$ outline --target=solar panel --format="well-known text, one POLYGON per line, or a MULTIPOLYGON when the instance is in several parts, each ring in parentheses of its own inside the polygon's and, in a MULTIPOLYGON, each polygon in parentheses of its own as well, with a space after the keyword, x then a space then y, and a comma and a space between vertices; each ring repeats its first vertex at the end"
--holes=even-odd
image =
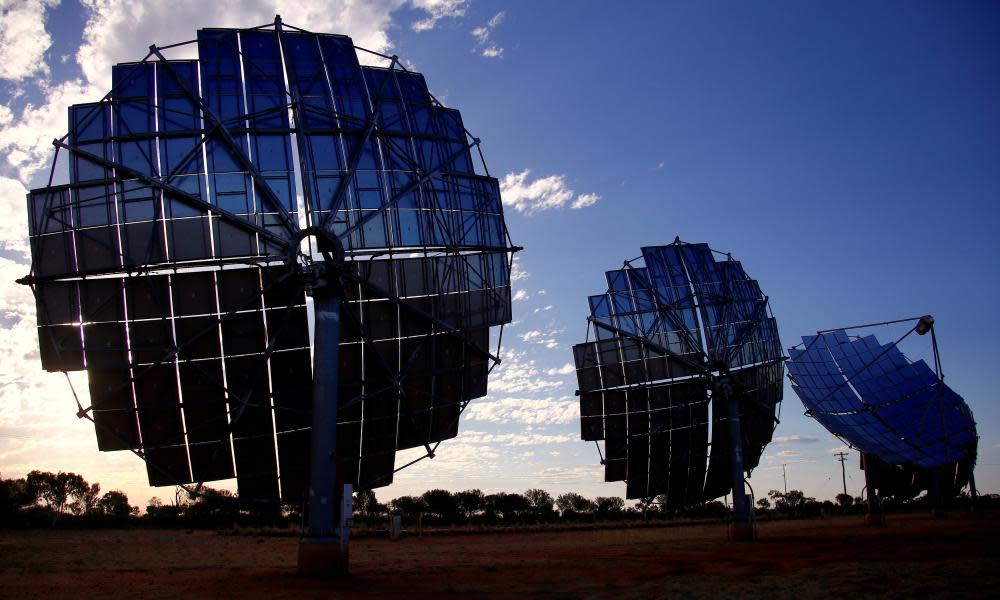
POLYGON ((580 401, 582 440, 604 442, 605 481, 625 481, 627 498, 664 497, 667 506, 684 506, 723 496, 733 490, 733 454, 741 453, 738 491, 742 488, 743 472, 756 468, 764 446, 770 441, 782 395, 783 355, 774 319, 756 281, 747 276, 739 262, 704 245, 676 241, 670 245, 642 248, 642 256, 606 273, 608 292, 589 297, 588 341, 574 346, 580 401), (735 425, 739 443, 734 446, 731 426, 735 425))
POLYGON ((169 48, 154 48, 142 61, 112 67, 113 89, 102 99, 69 107, 69 133, 56 143, 57 154, 69 157, 69 183, 32 190, 28 197, 32 271, 27 280, 36 292, 42 367, 50 371, 87 370, 91 405, 80 410, 94 422, 101 451, 131 450, 145 458, 150 485, 190 484, 235 477, 245 507, 268 507, 304 501, 308 485, 314 384, 321 372, 336 372, 336 459, 338 480, 364 490, 392 483, 397 450, 424 447, 431 456, 440 442, 457 435, 459 416, 469 401, 486 395, 487 375, 499 359, 497 327, 511 321, 510 272, 513 247, 506 229, 497 180, 486 170, 477 140, 466 131, 459 111, 441 105, 428 91, 423 76, 403 68, 397 58, 368 53, 384 66, 363 66, 351 38, 281 26, 279 18, 271 28, 198 30, 196 60, 168 60, 169 48), (313 336, 316 293, 339 288, 340 329, 336 362, 319 364, 313 336), (324 270, 328 243, 343 249, 341 271, 324 270))
MULTIPOLYGON (((974 463, 978 438, 974 418, 965 401, 944 382, 937 371, 922 360, 911 361, 897 348, 897 342, 882 344, 874 335, 850 336, 843 328, 803 337, 802 345, 790 349, 789 374, 793 388, 809 414, 830 431, 867 456, 876 457, 887 466, 879 470, 888 473, 889 466, 929 469, 950 468, 961 473, 968 469, 956 467, 959 463, 974 463)), ((916 476, 911 469, 906 476, 895 474, 885 479, 912 479, 916 476)), ((914 490, 925 489, 912 485, 895 488, 914 490)), ((962 487, 962 477, 959 473, 958 489, 962 487)))

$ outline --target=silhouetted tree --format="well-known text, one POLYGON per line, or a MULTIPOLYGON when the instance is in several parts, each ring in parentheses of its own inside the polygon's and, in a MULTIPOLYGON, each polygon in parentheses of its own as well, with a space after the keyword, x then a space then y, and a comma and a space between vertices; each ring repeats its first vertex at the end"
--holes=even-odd
POLYGON ((100 499, 100 485, 96 483, 89 485, 81 479, 82 485, 73 491, 74 500, 68 504, 71 512, 76 515, 93 514, 97 509, 97 504, 100 499))
POLYGON ((390 502, 390 507, 395 511, 414 520, 418 519, 421 514, 427 510, 421 498, 410 496, 402 496, 390 502))
POLYGON ((471 489, 455 493, 455 495, 458 501, 459 507, 466 519, 472 519, 485 509, 485 495, 480 489, 471 489))
POLYGON ((388 508, 385 504, 379 503, 373 490, 362 490, 354 493, 354 508, 355 514, 368 521, 372 521, 384 515, 388 512, 388 508))
POLYGON ((617 517, 621 516, 624 510, 624 500, 619 497, 597 497, 594 502, 595 510, 596 514, 602 518, 617 517))
POLYGON ((130 516, 138 513, 138 508, 130 505, 126 494, 120 491, 115 490, 107 492, 97 501, 96 506, 97 510, 102 514, 120 520, 124 520, 130 516))
POLYGON ((551 520, 554 515, 554 500, 550 494, 546 491, 541 489, 530 489, 525 492, 524 496, 527 500, 531 511, 539 520, 546 521, 551 520))
POLYGON ((53 523, 57 519, 59 514, 64 512, 71 498, 78 499, 83 497, 90 491, 90 487, 79 474, 61 472, 55 473, 32 470, 26 478, 26 484, 30 493, 45 503, 46 507, 53 513, 53 523))
POLYGON ((460 503, 457 497, 453 495, 448 491, 443 489, 427 490, 421 497, 423 503, 427 512, 436 516, 445 524, 451 524, 457 522, 461 515, 460 503))
POLYGON ((579 514, 584 513, 592 513, 595 508, 594 503, 588 499, 577 493, 572 492, 568 492, 558 496, 555 502, 558 509, 564 516, 568 512, 579 514))
POLYGON ((229 527, 235 524, 240 516, 240 507, 238 497, 228 490, 204 487, 195 497, 186 504, 186 517, 192 526, 217 528, 224 527, 229 527))
POLYGON ((854 503, 854 497, 849 494, 842 493, 837 495, 835 499, 837 503, 841 508, 846 509, 850 508, 854 503))
POLYGON ((15 479, 0 479, 0 526, 10 525, 17 521, 22 510, 37 504, 37 498, 29 490, 25 478, 15 479))
POLYGON ((154 497, 149 500, 146 510, 145 522, 157 527, 168 527, 177 526, 180 522, 180 518, 183 511, 183 507, 176 504, 164 505, 159 498, 154 497))
POLYGON ((776 490, 771 490, 768 495, 774 503, 775 509, 784 514, 792 516, 801 516, 805 514, 807 507, 816 507, 814 511, 818 514, 818 506, 814 498, 806 497, 802 491, 798 490, 790 490, 786 493, 776 490))
POLYGON ((506 522, 515 522, 523 516, 523 514, 530 511, 531 506, 527 498, 521 494, 500 492, 486 496, 485 501, 487 507, 487 511, 506 522))

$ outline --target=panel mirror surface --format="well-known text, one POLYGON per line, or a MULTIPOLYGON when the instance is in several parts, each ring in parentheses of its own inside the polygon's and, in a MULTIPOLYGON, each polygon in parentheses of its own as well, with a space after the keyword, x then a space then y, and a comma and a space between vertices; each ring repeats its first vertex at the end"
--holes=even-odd
POLYGON ((667 506, 684 506, 720 497, 730 491, 727 404, 712 399, 723 379, 731 386, 740 409, 743 453, 746 471, 755 468, 765 445, 770 441, 782 396, 783 354, 774 319, 757 283, 744 272, 741 263, 711 250, 707 245, 678 242, 669 245, 643 248, 641 257, 625 262, 623 268, 606 272, 607 292, 589 297, 588 341, 573 347, 579 390, 582 440, 604 442, 605 481, 625 481, 627 498, 650 498, 658 495, 667 506))
POLYGON ((196 60, 170 60, 168 49, 156 50, 139 62, 114 65, 109 95, 69 108, 69 133, 57 143, 57 158, 68 164, 68 183, 32 190, 28 196, 33 291, 36 295, 41 363, 47 371, 87 371, 91 406, 82 408, 94 422, 100 450, 133 450, 145 459, 151 485, 172 485, 236 478, 241 500, 250 505, 301 501, 306 491, 313 374, 312 301, 300 266, 323 260, 314 238, 303 232, 323 230, 337 239, 345 252, 339 358, 339 379, 338 460, 347 481, 364 490, 392 483, 397 450, 433 446, 457 435, 459 417, 469 401, 486 395, 487 375, 499 359, 495 328, 511 321, 510 274, 513 248, 505 224, 497 179, 490 176, 459 112, 444 106, 429 93, 423 75, 406 70, 397 61, 356 48, 349 37, 276 26, 251 29, 202 29, 196 36, 196 60))
POLYGON ((841 329, 803 338, 802 346, 790 349, 789 374, 794 390, 810 415, 830 431, 863 453, 872 455, 891 465, 905 465, 924 468, 937 468, 975 457, 978 439, 975 420, 966 402, 939 378, 936 372, 922 360, 910 361, 893 343, 883 344, 872 335, 853 337, 841 329))

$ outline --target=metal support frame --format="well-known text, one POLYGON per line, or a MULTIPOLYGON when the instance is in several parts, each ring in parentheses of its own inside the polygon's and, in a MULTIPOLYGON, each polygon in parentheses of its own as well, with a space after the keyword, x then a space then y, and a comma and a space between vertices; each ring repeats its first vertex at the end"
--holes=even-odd
MULTIPOLYGON (((847 377, 833 389, 817 402, 817 406, 825 402, 837 392, 846 387, 853 389, 850 382, 872 363, 876 362, 893 348, 897 348, 900 343, 912 334, 925 335, 930 332, 935 376, 939 379, 929 387, 920 389, 900 397, 891 402, 872 406, 861 394, 854 392, 863 407, 851 413, 869 413, 882 425, 915 451, 927 455, 927 451, 899 432, 897 428, 883 418, 877 409, 904 401, 933 387, 943 385, 944 376, 939 353, 934 325, 936 320, 930 315, 912 317, 844 327, 819 330, 811 342, 804 345, 804 351, 808 351, 824 334, 855 329, 862 329, 895 324, 916 322, 913 326, 900 337, 890 344, 867 365, 852 377, 847 377)), ((935 510, 939 510, 943 502, 939 485, 940 468, 931 468, 925 470, 929 478, 928 493, 935 505, 935 510)), ((868 470, 865 468, 866 486, 869 491, 869 509, 871 517, 878 524, 882 524, 884 517, 873 509, 872 496, 876 496, 875 507, 877 510, 877 497, 874 493, 870 483, 868 470)), ((975 466, 970 464, 969 477, 970 493, 975 496, 973 472, 975 466)), ((847 445, 861 452, 863 466, 865 461, 865 453, 848 440, 835 433, 847 445)), ((812 410, 806 410, 806 416, 814 417, 812 410)), ((921 426, 928 415, 926 411, 921 421, 921 426)), ((789 372, 788 377, 794 382, 794 378, 789 372)))
MULTIPOLYGON (((719 403, 715 419, 710 417, 709 423, 724 417, 727 422, 730 440, 730 460, 734 514, 734 527, 729 531, 733 540, 749 540, 755 538, 752 523, 752 505, 746 493, 745 465, 742 440, 741 400, 756 401, 754 397, 732 381, 728 363, 735 352, 734 348, 715 343, 714 348, 720 351, 717 357, 707 338, 712 334, 707 325, 707 315, 702 294, 696 287, 683 254, 679 249, 678 254, 689 286, 691 306, 681 306, 681 301, 670 302, 662 297, 655 286, 651 285, 632 263, 638 259, 626 260, 623 266, 650 291, 656 317, 653 330, 663 322, 670 323, 689 346, 699 350, 689 355, 679 354, 639 334, 624 330, 615 324, 593 316, 587 317, 588 323, 595 330, 600 329, 636 343, 645 350, 655 352, 686 366, 693 371, 692 378, 706 380, 714 392, 710 402, 719 403), (679 320, 675 313, 679 310, 693 310, 697 316, 699 329, 704 332, 705 338, 699 344, 686 325, 679 320)), ((757 300, 750 313, 737 315, 745 322, 738 332, 734 347, 738 348, 768 317, 769 299, 765 296, 757 300)), ((680 247, 685 243, 676 237, 672 245, 680 247)), ((785 361, 783 357, 760 364, 767 364, 785 361)), ((613 389, 630 389, 633 385, 623 385, 613 389)), ((733 309, 728 304, 725 308, 729 316, 733 309)), ((658 431, 652 430, 644 435, 649 435, 658 431)), ((607 295, 615 295, 610 289, 607 295)))
MULTIPOLYGON (((179 163, 177 170, 205 149, 206 141, 217 140, 252 180, 254 189, 265 205, 257 211, 273 210, 277 217, 277 232, 172 185, 175 172, 162 176, 148 174, 86 150, 73 143, 70 134, 54 141, 57 157, 60 150, 115 171, 111 181, 134 179, 187 205, 272 245, 294 269, 281 282, 294 274, 302 278, 314 299, 315 316, 309 494, 304 534, 299 547, 299 569, 308 573, 330 575, 346 573, 348 565, 347 535, 341 524, 349 515, 350 486, 343 486, 344 475, 337 455, 338 379, 340 324, 344 299, 342 283, 357 283, 432 323, 441 333, 461 339, 472 352, 490 361, 489 373, 500 363, 498 339, 496 353, 477 346, 464 332, 351 274, 345 266, 344 250, 340 241, 394 207, 408 194, 425 186, 433 177, 450 178, 449 167, 453 160, 475 146, 482 160, 480 141, 465 130, 465 144, 438 164, 424 169, 388 140, 387 149, 399 155, 415 172, 415 178, 380 207, 336 235, 329 227, 343 200, 350 177, 344 177, 331 199, 310 198, 312 191, 303 181, 303 209, 307 216, 326 205, 330 209, 320 222, 309 223, 313 227, 301 228, 290 216, 238 140, 239 135, 264 134, 298 135, 300 161, 310 156, 311 150, 303 144, 305 133, 323 132, 352 136, 356 141, 347 171, 353 174, 368 141, 380 133, 379 110, 387 87, 394 85, 395 70, 407 72, 395 56, 382 56, 391 63, 379 89, 366 89, 371 113, 365 121, 331 111, 318 111, 338 118, 337 128, 306 129, 302 112, 320 110, 303 104, 292 72, 286 71, 288 103, 223 121, 173 67, 162 51, 191 42, 150 47, 143 64, 152 61, 173 79, 203 119, 203 129, 180 132, 131 133, 107 137, 113 141, 199 136, 198 142, 179 163), (251 117, 290 109, 293 121, 289 127, 276 130, 253 127, 251 117), (315 235, 324 259, 300 251, 302 239, 315 235)), ((500 247, 464 246, 452 239, 444 245, 352 250, 351 255, 389 254, 422 250, 425 256, 436 252, 461 257, 471 250, 512 254, 522 249, 512 244, 506 224, 502 223, 507 245, 500 247)), ((135 274, 156 270, 177 273, 178 264, 124 266, 87 273, 76 271, 72 276, 135 274)), ((223 266, 227 264, 275 260, 281 256, 278 252, 254 258, 215 259, 188 263, 179 266, 223 266)), ((283 25, 294 31, 309 32, 283 23, 277 14, 272 25, 283 53, 283 25)), ((425 446, 428 454, 395 469, 394 473, 424 458, 433 458, 440 441, 425 446)), ((31 274, 21 281, 32 285, 66 276, 37 277, 31 274)), ((182 345, 170 349, 156 364, 174 359, 184 350, 182 345)), ((250 398, 250 392, 240 399, 233 423, 239 420, 250 398)), ((93 421, 91 409, 84 409, 77 398, 81 416, 93 421)), ((490 178, 484 161, 486 175, 460 174, 470 180, 490 178)), ((267 361, 275 342, 270 340, 263 355, 267 361)), ((218 318, 213 327, 231 317, 235 310, 218 318)), ((102 104, 113 102, 114 90, 103 98, 102 104)), ((266 24, 242 31, 263 30, 272 24, 266 24)), ((256 375, 258 379, 267 372, 266 364, 256 375)), ((437 139, 416 132, 411 137, 437 139)), ((462 401, 459 416, 469 402, 462 401)), ((132 451, 144 458, 143 450, 132 451)))

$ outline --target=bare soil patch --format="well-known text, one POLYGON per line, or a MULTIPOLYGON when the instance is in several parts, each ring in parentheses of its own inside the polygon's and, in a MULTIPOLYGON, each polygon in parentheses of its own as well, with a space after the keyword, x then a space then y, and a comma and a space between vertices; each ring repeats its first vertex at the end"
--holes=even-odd
POLYGON ((877 596, 991 597, 1000 584, 1000 554, 996 550, 1000 514, 953 513, 936 520, 924 514, 892 516, 884 529, 864 528, 860 516, 761 523, 757 543, 728 543, 724 524, 521 534, 407 537, 397 542, 372 538, 352 541, 351 577, 331 581, 303 578, 295 573, 296 538, 235 536, 203 531, 0 531, 0 598, 119 597, 172 598, 184 597, 417 597, 455 595, 479 597, 620 598, 743 596, 777 598, 877 596))

